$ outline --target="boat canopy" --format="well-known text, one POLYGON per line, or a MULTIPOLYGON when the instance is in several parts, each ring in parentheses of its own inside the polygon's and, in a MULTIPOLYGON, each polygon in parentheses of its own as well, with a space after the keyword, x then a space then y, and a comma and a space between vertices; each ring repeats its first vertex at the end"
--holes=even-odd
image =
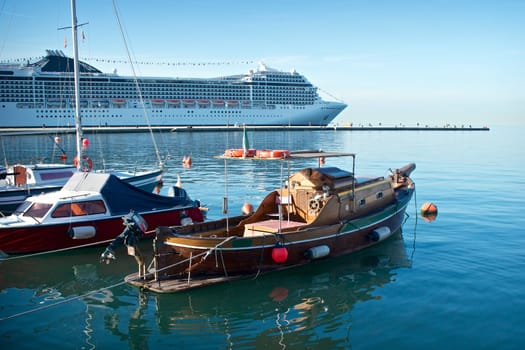
POLYGON ((342 169, 335 167, 323 167, 319 168, 316 168, 312 170, 316 171, 332 180, 335 180, 350 177, 352 176, 352 173, 342 169))
POLYGON ((76 172, 64 186, 60 192, 71 191, 77 192, 81 191, 98 192, 103 196, 112 215, 125 215, 131 210, 139 212, 164 209, 179 205, 182 206, 188 205, 193 203, 185 191, 181 188, 176 197, 162 196, 144 191, 132 185, 122 181, 114 175, 105 173, 81 172, 76 172))

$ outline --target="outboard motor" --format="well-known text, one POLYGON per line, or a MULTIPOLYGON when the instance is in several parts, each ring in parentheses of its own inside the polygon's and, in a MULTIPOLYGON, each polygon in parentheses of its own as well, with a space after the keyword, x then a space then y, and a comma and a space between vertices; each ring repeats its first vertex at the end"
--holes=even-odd
POLYGON ((122 218, 125 228, 120 235, 116 237, 101 255, 99 262, 109 264, 112 260, 116 260, 115 249, 123 244, 127 246, 128 250, 128 255, 134 256, 139 265, 139 273, 142 273, 141 276, 145 273, 145 268, 144 261, 138 247, 138 243, 145 233, 148 227, 146 222, 141 215, 131 210, 130 213, 123 217, 122 218))

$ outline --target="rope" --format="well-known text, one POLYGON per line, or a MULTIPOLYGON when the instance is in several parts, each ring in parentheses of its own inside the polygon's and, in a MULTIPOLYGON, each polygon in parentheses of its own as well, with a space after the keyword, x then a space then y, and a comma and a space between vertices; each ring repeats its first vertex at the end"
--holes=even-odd
POLYGON ((23 258, 28 258, 47 254, 51 254, 66 251, 94 246, 101 245, 113 241, 113 239, 109 239, 104 241, 96 242, 83 245, 66 248, 59 249, 55 250, 36 253, 30 254, 21 255, 13 256, 8 256, 4 258, 0 258, 0 261, 6 261, 18 259, 23 258))

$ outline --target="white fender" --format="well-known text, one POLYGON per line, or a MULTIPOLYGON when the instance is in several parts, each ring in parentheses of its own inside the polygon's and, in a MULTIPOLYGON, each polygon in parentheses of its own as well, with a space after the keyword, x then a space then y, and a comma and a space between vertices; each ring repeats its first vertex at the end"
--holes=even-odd
POLYGON ((316 259, 324 257, 329 255, 330 253, 330 248, 326 245, 320 245, 322 246, 318 246, 310 248, 305 252, 305 256, 309 259, 316 259))
POLYGON ((370 239, 375 242, 378 242, 383 240, 389 237, 392 233, 389 227, 385 226, 384 226, 374 229, 369 235, 370 239))
POLYGON ((73 239, 88 239, 94 237, 96 233, 96 231, 95 227, 91 226, 80 226, 78 227, 74 227, 69 230, 69 236, 73 239))

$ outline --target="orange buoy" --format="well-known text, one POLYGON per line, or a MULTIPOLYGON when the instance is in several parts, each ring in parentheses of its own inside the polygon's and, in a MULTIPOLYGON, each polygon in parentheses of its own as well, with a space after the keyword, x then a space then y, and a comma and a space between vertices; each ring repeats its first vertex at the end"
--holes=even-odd
POLYGON ((422 217, 428 222, 433 221, 435 220, 437 216, 438 210, 436 205, 430 202, 426 202, 421 206, 420 211, 422 217))
POLYGON ((187 167, 187 168, 191 167, 192 164, 192 160, 190 156, 184 156, 183 159, 182 164, 183 162, 183 167, 187 167))
MULTIPOLYGON (((82 171, 86 172, 92 170, 93 166, 93 162, 92 161, 88 156, 84 155, 82 158, 82 171), (87 165, 87 166, 84 165, 88 164, 87 165)), ((73 161, 75 167, 78 167, 78 158, 76 155, 73 161)))
POLYGON ((254 210, 252 205, 250 203, 246 202, 245 202, 242 208, 242 211, 243 215, 249 215, 253 214, 254 210))

